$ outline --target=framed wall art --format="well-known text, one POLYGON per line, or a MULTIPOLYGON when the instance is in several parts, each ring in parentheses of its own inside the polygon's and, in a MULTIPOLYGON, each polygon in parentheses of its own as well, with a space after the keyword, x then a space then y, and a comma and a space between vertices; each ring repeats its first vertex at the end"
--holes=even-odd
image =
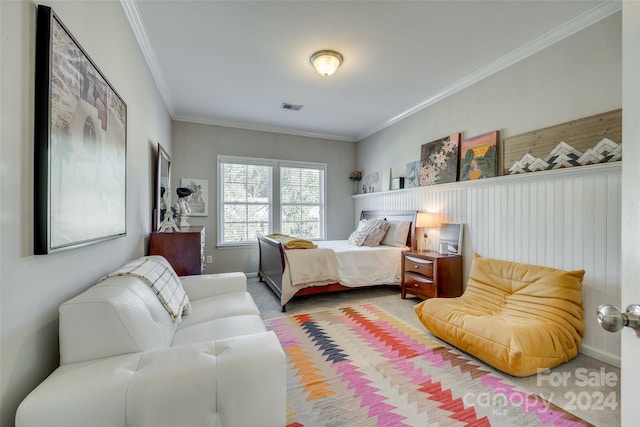
POLYGON ((127 109, 126 104, 51 8, 39 4, 37 12, 34 139, 35 168, 34 201, 34 254, 47 254, 126 235, 126 143, 127 109))
POLYGON ((458 152, 460 139, 460 132, 423 145, 421 147, 420 174, 419 181, 420 186, 432 185, 457 181, 458 152))
POLYGON ((405 178, 405 188, 419 187, 419 182, 420 160, 408 163, 407 163, 406 167, 405 178))
POLYGON ((460 167, 460 181, 495 177, 498 173, 498 153, 497 155, 499 131, 494 131, 488 133, 464 140, 461 144, 460 167))
POLYGON ((208 203, 209 185, 207 179, 185 178, 181 178, 181 187, 189 188, 193 193, 188 197, 187 202, 191 210, 190 216, 208 216, 208 203))

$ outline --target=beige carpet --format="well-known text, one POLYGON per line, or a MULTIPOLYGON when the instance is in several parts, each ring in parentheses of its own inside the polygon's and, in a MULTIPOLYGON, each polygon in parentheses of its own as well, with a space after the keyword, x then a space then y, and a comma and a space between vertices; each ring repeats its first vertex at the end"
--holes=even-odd
MULTIPOLYGON (((596 426, 608 427, 620 425, 619 397, 620 393, 619 369, 584 355, 580 355, 571 361, 553 369, 547 375, 522 378, 509 377, 510 380, 520 388, 543 397, 559 407, 596 426), (604 377, 608 377, 612 386, 605 384, 604 377)), ((372 303, 415 327, 434 340, 440 341, 428 333, 419 322, 413 311, 413 306, 420 300, 414 299, 401 300, 398 287, 382 287, 295 298, 287 304, 287 313, 281 313, 278 299, 264 283, 258 282, 256 278, 249 278, 249 290, 259 308, 264 319, 272 319, 297 314, 333 309, 339 307, 372 303)), ((477 363, 483 365, 488 371, 501 375, 505 375, 474 359, 477 363)), ((491 425, 502 425, 495 422, 491 425)))

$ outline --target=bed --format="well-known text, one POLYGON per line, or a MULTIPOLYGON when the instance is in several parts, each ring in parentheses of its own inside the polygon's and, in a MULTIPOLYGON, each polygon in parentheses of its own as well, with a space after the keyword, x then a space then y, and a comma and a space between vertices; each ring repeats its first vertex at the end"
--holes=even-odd
POLYGON ((264 235, 258 235, 259 260, 258 277, 260 281, 266 283, 280 300, 282 311, 286 311, 286 303, 296 296, 346 290, 363 287, 385 285, 399 285, 401 273, 401 252, 413 246, 417 210, 388 211, 374 210, 361 212, 360 220, 384 219, 393 223, 410 222, 409 229, 404 245, 391 246, 383 245, 371 247, 367 246, 355 246, 347 244, 347 240, 331 241, 314 241, 318 248, 313 249, 284 249, 282 242, 264 235))

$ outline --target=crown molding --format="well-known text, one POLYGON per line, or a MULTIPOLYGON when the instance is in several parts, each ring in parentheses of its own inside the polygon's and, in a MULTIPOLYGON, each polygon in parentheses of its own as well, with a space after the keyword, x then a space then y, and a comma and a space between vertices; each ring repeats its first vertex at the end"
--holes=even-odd
POLYGON ((318 132, 304 131, 282 127, 246 122, 240 122, 228 121, 192 116, 188 116, 176 115, 171 118, 177 121, 234 128, 253 131, 257 131, 307 137, 348 142, 358 142, 356 138, 343 135, 331 134, 318 132))
POLYGON ((595 7, 560 26, 498 59, 439 91, 415 106, 381 124, 370 129, 356 137, 359 141, 396 123, 446 98, 530 56, 545 48, 550 46, 580 31, 621 10, 622 4, 620 0, 607 0, 595 7))
POLYGON ((151 45, 134 0, 119 0, 122 6, 142 52, 146 62, 166 107, 171 117, 175 112, 175 107, 163 74, 151 45))

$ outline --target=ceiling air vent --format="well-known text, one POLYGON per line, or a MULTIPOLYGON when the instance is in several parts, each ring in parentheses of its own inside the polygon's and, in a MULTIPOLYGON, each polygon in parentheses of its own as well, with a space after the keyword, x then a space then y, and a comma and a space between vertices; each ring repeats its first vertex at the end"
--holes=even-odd
POLYGON ((282 109, 294 111, 299 111, 304 107, 301 105, 293 104, 284 102, 281 106, 282 109))

